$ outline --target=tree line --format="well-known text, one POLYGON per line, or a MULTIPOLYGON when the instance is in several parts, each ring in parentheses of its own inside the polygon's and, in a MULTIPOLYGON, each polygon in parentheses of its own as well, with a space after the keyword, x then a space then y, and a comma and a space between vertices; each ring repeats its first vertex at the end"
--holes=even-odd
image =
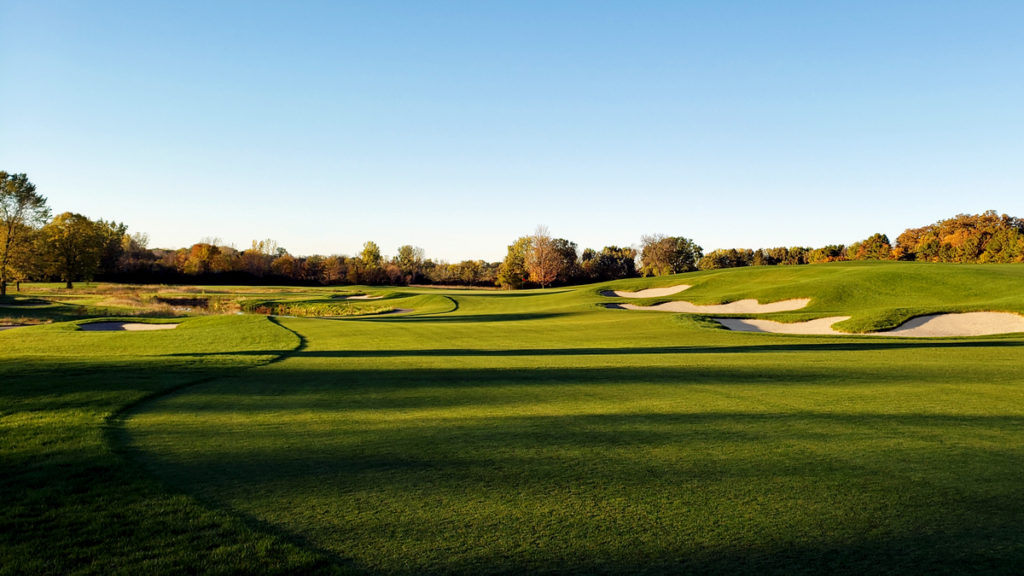
POLYGON ((426 284, 508 288, 543 287, 744 266, 796 265, 849 260, 915 260, 935 262, 1024 262, 1024 220, 990 211, 977 215, 961 215, 920 228, 906 229, 893 246, 885 234, 876 234, 849 245, 715 250, 707 254, 690 238, 657 234, 642 236, 640 248, 613 246, 581 250, 571 240, 553 237, 544 226, 513 241, 501 263, 470 259, 455 263, 428 259, 421 247, 401 245, 393 256, 385 257, 376 242, 367 241, 358 255, 294 256, 271 239, 255 240, 242 251, 209 238, 182 249, 150 249, 145 233, 128 234, 127 225, 67 212, 52 217, 46 199, 24 175, 0 171, 0 296, 12 282, 62 280, 70 289, 75 281, 97 279, 141 283, 266 283, 403 285, 426 284))
POLYGON ((980 214, 961 214, 918 228, 909 228, 899 235, 893 246, 886 234, 876 233, 863 240, 847 245, 831 245, 816 249, 801 247, 761 249, 732 249, 716 250, 702 257, 698 263, 698 270, 748 266, 787 264, 808 264, 850 260, 890 260, 959 263, 1024 263, 1024 220, 990 210, 980 214))

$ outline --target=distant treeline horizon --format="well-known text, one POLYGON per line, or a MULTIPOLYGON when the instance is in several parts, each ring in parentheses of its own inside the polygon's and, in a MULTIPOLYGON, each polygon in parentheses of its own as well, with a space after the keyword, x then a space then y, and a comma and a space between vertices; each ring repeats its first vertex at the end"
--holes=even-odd
POLYGON ((811 264, 849 260, 889 260, 972 263, 1024 263, 1024 220, 990 210, 979 215, 962 214, 918 228, 908 228, 892 243, 885 234, 876 233, 850 245, 836 244, 817 248, 793 247, 718 249, 706 254, 698 243, 684 236, 643 235, 640 249, 613 245, 579 250, 576 242, 551 236, 545 226, 512 242, 503 261, 468 260, 452 263, 427 258, 423 249, 410 244, 399 247, 393 256, 385 256, 376 242, 366 241, 360 254, 294 256, 272 239, 255 240, 243 251, 208 239, 179 249, 149 249, 146 233, 128 233, 128 225, 68 212, 52 217, 45 201, 25 175, 0 172, 0 295, 6 294, 7 285, 30 281, 64 281, 69 289, 75 281, 90 280, 167 284, 193 283, 220 284, 385 285, 429 284, 513 288, 577 284, 644 276, 658 276, 691 271, 750 266, 811 264))

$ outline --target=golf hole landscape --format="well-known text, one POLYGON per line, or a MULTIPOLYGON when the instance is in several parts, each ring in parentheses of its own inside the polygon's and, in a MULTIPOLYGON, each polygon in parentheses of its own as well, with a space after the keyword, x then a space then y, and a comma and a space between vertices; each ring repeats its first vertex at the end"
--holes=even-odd
POLYGON ((0 576, 1024 576, 1024 0, 929 2, 380 0, 214 1, 0 0, 0 576))
MULTIPOLYGON (((311 317, 251 314, 180 316, 168 323, 110 318, 18 327, 1 333, 6 465, 4 531, 22 531, 23 546, 4 549, 8 561, 28 572, 117 572, 236 571, 358 574, 665 573, 902 573, 1007 572, 1024 559, 1024 490, 1024 329, 1024 266, 841 262, 797 267, 754 267, 514 292, 431 288, 357 288, 366 315, 311 317), (919 316, 983 312, 1019 319, 1003 335, 909 338, 884 334, 919 316), (728 316, 608 309, 614 301, 683 302, 704 306, 740 301, 802 303, 794 310, 728 316), (732 331, 722 325, 727 318, 795 325, 828 318, 836 335, 796 335, 732 331), (46 565, 40 550, 54 540, 97 556, 46 565), (891 290, 877 290, 882 281, 899 283, 891 290), (403 313, 381 314, 380 303, 403 313)), ((222 297, 284 301, 314 309, 355 292, 326 288, 209 288, 222 297)))

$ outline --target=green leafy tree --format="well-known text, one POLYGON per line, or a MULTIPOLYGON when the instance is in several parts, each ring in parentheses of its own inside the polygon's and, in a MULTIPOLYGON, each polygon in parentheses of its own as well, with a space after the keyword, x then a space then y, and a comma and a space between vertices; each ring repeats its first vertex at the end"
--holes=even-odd
POLYGON ((404 245, 399 247, 398 252, 395 258, 395 262, 402 274, 406 279, 406 283, 412 283, 417 281, 423 274, 424 249, 409 245, 404 245))
POLYGON ((32 257, 24 253, 31 250, 32 244, 29 240, 31 231, 44 224, 51 214, 46 204, 46 198, 37 193, 35 185, 30 182, 25 174, 11 174, 0 170, 0 296, 6 295, 7 285, 11 278, 14 261, 22 262, 21 270, 25 268, 24 262, 32 257))
POLYGON ((464 260, 456 265, 456 277, 461 283, 470 286, 475 285, 483 279, 485 270, 485 263, 481 260, 464 260))
POLYGON ((8 263, 9 268, 8 281, 15 284, 16 290, 20 291, 20 284, 28 280, 45 276, 46 272, 43 261, 40 257, 39 242, 40 230, 23 225, 18 233, 19 241, 24 247, 13 252, 8 263))
POLYGON ((829 245, 821 248, 815 249, 810 252, 807 257, 807 263, 824 263, 845 260, 845 246, 841 245, 829 245))
POLYGON ((912 260, 938 262, 1018 262, 1017 246, 1019 235, 1024 233, 1024 220, 990 210, 980 214, 962 214, 919 228, 906 229, 897 239, 896 246, 892 251, 893 257, 903 260, 912 260))
POLYGON ((698 263, 698 269, 703 270, 741 267, 753 265, 754 260, 754 251, 749 249, 718 249, 702 257, 698 263))
POLYGON ((364 266, 369 270, 380 268, 383 260, 379 246, 375 242, 369 241, 364 244, 361 256, 364 266))
POLYGON ((582 273, 587 278, 594 281, 601 281, 632 277, 636 276, 635 260, 637 255, 636 249, 627 247, 605 246, 600 253, 587 248, 581 258, 582 273))
POLYGON ((557 281, 563 283, 568 283, 580 276, 581 272, 578 252, 576 243, 563 238, 555 238, 552 242, 555 251, 558 255, 560 263, 559 270, 557 274, 557 281))
POLYGON ((66 284, 66 288, 72 289, 74 281, 85 279, 90 281, 99 269, 103 251, 106 246, 107 236, 103 226, 80 214, 65 212, 57 216, 40 230, 48 261, 55 275, 59 276, 66 284))
POLYGON ((107 222, 101 219, 96 221, 97 225, 104 237, 104 247, 101 255, 100 270, 101 274, 116 274, 119 262, 124 253, 125 238, 128 237, 126 224, 112 221, 107 222))
POLYGON ((641 268, 642 273, 646 276, 652 275, 657 276, 667 275, 696 270, 698 261, 703 257, 702 248, 690 239, 682 237, 668 237, 658 234, 642 237, 641 268))
POLYGON ((986 244, 985 251, 978 257, 978 262, 1007 263, 1024 262, 1024 232, 1015 228, 1005 228, 995 232, 986 244))
POLYGON ((507 255, 498 270, 497 283, 504 288, 515 289, 521 288, 528 276, 528 272, 526 268, 526 257, 532 244, 532 237, 526 236, 517 239, 513 244, 508 246, 507 255))

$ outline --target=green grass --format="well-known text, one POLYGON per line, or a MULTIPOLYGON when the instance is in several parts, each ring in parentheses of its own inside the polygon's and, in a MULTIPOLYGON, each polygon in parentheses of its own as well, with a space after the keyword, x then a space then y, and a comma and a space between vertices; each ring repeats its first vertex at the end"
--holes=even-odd
MULTIPOLYGON (((798 321, 829 316, 851 316, 850 320, 834 325, 841 331, 861 333, 896 327, 912 317, 933 313, 981 311, 1002 311, 1024 313, 1024 273, 1018 265, 972 265, 901 262, 849 262, 802 266, 755 267, 699 272, 680 276, 678 281, 659 281, 656 285, 691 284, 693 288, 667 297, 627 301, 634 303, 651 304, 672 300, 685 300, 700 304, 716 304, 754 297, 763 303, 794 298, 813 298, 808 307, 795 312, 772 314, 772 318, 782 321, 798 321)), ((627 290, 647 286, 650 281, 636 280, 619 284, 627 290)), ((610 299, 619 303, 627 300, 610 299)))
POLYGON ((0 492, 4 501, 0 521, 0 574, 122 574, 199 572, 226 573, 280 567, 312 571, 330 565, 324 559, 271 532, 255 530, 253 524, 164 488, 133 464, 118 418, 123 411, 153 396, 273 361, 277 351, 297 347, 298 338, 262 317, 189 318, 173 331, 130 333, 80 332, 71 323, 22 328, 0 333, 0 492))
MULTIPOLYGON (((740 269, 545 291, 491 292, 404 290, 386 299, 416 303, 411 314, 333 320, 244 316, 189 318, 177 330, 145 333, 81 333, 66 323, 0 332, 4 511, 0 520, 0 573, 336 572, 357 574, 642 573, 1017 573, 1024 560, 1024 493, 1019 489, 1024 467, 1024 335, 955 339, 784 336, 728 332, 694 316, 604 309, 600 290, 686 283, 695 287, 672 298, 709 303, 754 297, 764 301, 811 296, 810 308, 772 318, 850 315, 852 326, 888 327, 907 314, 983 309, 1024 311, 1024 267, 916 265, 895 263, 740 269)), ((330 299, 329 289, 298 289, 252 296, 312 302, 330 299)))
POLYGON ((326 294, 321 292, 285 298, 247 298, 241 302, 241 309, 252 313, 273 315, 321 318, 337 318, 413 312, 420 314, 441 312, 455 309, 453 301, 441 295, 417 294, 397 292, 391 292, 379 294, 368 300, 349 300, 349 295, 336 293, 326 294))

